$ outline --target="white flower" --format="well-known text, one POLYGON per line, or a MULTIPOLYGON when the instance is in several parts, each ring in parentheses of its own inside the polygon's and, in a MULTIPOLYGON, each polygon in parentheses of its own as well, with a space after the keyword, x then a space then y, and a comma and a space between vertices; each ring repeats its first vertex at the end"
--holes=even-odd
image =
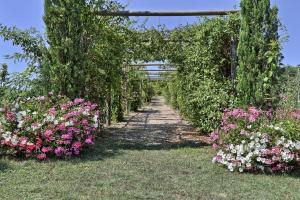
POLYGON ((73 126, 75 124, 71 121, 69 121, 65 123, 65 126, 73 126))
POLYGON ((45 121, 52 122, 54 121, 55 117, 51 115, 47 115, 47 116, 45 121))
POLYGON ((299 150, 300 150, 300 142, 298 141, 295 146, 296 149, 299 150))
POLYGON ((18 141, 18 137, 15 135, 11 138, 11 142, 13 145, 17 145, 18 141))
POLYGON ((23 121, 19 121, 19 122, 17 126, 18 128, 22 128, 24 122, 23 121))
POLYGON ((18 109, 20 107, 18 103, 17 102, 14 106, 15 109, 18 109))
POLYGON ((247 163, 246 166, 248 168, 249 168, 253 165, 251 163, 247 163))
POLYGON ((234 169, 232 164, 231 162, 228 166, 228 168, 232 173, 234 170, 234 169))
POLYGON ((231 152, 232 153, 234 154, 238 152, 234 149, 232 149, 231 152))
POLYGON ((11 137, 11 135, 12 133, 8 131, 3 134, 2 135, 3 138, 6 139, 10 139, 11 137))
POLYGON ((259 162, 263 161, 262 160, 262 158, 261 157, 257 157, 256 161, 257 160, 259 162))
POLYGON ((58 120, 54 120, 54 125, 57 125, 59 123, 58 120))
POLYGON ((100 116, 96 115, 93 117, 93 121, 96 122, 97 122, 99 117, 100 116))
POLYGON ((27 115, 26 111, 23 111, 19 112, 22 116, 26 116, 27 115))

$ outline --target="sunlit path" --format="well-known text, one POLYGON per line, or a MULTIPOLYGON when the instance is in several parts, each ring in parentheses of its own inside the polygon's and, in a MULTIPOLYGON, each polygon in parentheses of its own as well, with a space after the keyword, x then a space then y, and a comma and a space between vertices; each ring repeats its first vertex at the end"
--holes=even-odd
POLYGON ((123 145, 130 146, 136 146, 136 145, 155 148, 156 147, 163 147, 183 145, 200 145, 200 140, 199 136, 194 136, 191 138, 187 136, 191 134, 196 133, 192 126, 187 123, 186 121, 182 120, 178 113, 168 106, 165 101, 163 97, 154 97, 151 101, 149 105, 143 108, 136 113, 132 113, 131 115, 126 118, 124 122, 116 124, 107 130, 109 134, 115 140, 123 145))

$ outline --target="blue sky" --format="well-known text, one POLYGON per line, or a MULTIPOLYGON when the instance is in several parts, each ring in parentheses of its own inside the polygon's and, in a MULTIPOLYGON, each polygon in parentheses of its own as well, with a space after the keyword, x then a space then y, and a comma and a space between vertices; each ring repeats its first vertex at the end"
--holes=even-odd
MULTIPOLYGON (((0 23, 9 26, 16 26, 22 29, 33 27, 42 33, 44 33, 44 26, 42 18, 43 14, 43 0, 3 0, 0 4, 0 23)), ((128 5, 128 10, 162 10, 166 11, 187 10, 206 10, 233 9, 234 7, 239 5, 239 0, 159 0, 117 0, 120 2, 128 5)), ((272 2, 278 5, 280 13, 279 13, 282 23, 286 26, 289 37, 289 41, 283 44, 283 53, 285 57, 284 62, 285 64, 300 65, 300 56, 299 52, 300 46, 300 20, 297 20, 299 10, 300 10, 300 0, 272 0, 272 2)), ((171 28, 180 25, 194 22, 197 19, 193 17, 150 17, 147 22, 147 26, 164 24, 171 28)), ((4 59, 3 55, 7 55, 20 50, 18 47, 14 47, 10 42, 4 42, 0 38, 0 63, 8 63, 10 71, 20 71, 24 69, 25 63, 13 63, 12 61, 4 59)), ((144 20, 146 18, 139 18, 140 20, 144 20)))

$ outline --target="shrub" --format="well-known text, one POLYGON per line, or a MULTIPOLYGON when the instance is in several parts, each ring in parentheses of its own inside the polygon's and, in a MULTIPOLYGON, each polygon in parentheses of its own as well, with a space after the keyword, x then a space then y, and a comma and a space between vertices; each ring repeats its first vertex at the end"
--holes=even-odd
POLYGON ((70 102, 67 98, 59 96, 55 97, 50 93, 47 97, 43 96, 35 98, 30 98, 23 100, 19 100, 11 105, 0 109, 0 134, 1 148, 5 154, 16 155, 22 155, 28 157, 35 157, 39 159, 44 159, 53 156, 57 157, 68 156, 77 156, 85 146, 92 145, 94 141, 95 134, 99 126, 99 112, 97 109, 97 105, 83 99, 76 99, 70 102))
MULTIPOLYGON (((222 120, 222 126, 219 130, 215 130, 210 136, 213 143, 213 148, 219 151, 212 161, 226 166, 231 171, 237 170, 241 172, 246 171, 283 172, 291 170, 300 165, 300 136, 299 132, 300 128, 299 122, 300 116, 300 109, 285 115, 283 119, 281 115, 273 113, 271 110, 264 112, 253 107, 249 107, 248 110, 239 109, 227 110, 224 112, 222 120)), ((278 113, 283 113, 283 111, 278 111, 278 113)))

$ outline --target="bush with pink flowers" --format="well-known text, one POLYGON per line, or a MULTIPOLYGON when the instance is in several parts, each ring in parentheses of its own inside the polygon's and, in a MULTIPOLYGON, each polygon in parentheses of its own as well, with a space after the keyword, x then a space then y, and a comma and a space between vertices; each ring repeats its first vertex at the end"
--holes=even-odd
POLYGON ((76 99, 70 102, 67 98, 60 96, 53 96, 51 93, 47 96, 42 96, 35 98, 29 98, 16 101, 11 105, 0 109, 0 146, 2 154, 6 154, 30 157, 35 157, 39 159, 44 159, 51 157, 78 156, 85 147, 94 144, 94 139, 99 127, 99 113, 97 105, 83 99, 76 99))
POLYGON ((296 110, 288 113, 278 110, 276 114, 271 111, 264 112, 253 107, 249 107, 248 110, 238 109, 226 110, 223 115, 221 128, 212 132, 210 137, 213 144, 213 148, 218 151, 217 155, 213 158, 213 162, 219 163, 225 166, 231 171, 245 171, 282 172, 289 171, 300 166, 300 110, 296 110))

